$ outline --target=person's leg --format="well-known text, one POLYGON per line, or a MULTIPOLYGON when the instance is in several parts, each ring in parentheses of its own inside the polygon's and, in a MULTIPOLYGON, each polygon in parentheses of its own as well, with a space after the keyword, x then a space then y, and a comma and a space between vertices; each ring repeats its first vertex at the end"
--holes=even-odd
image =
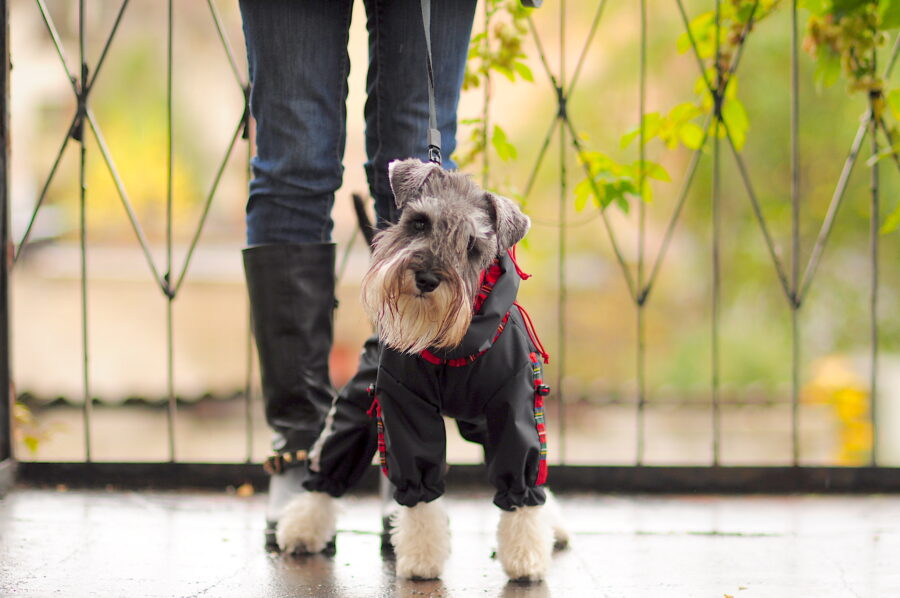
POLYGON ((345 104, 349 63, 346 49, 352 4, 351 0, 268 0, 264 1, 244 0, 240 2, 251 78, 250 110, 256 122, 256 154, 252 161, 253 175, 247 207, 247 243, 243 257, 259 358, 266 417, 275 434, 273 448, 279 456, 269 462, 276 473, 271 477, 267 518, 267 544, 274 546, 274 529, 285 505, 301 490, 306 474, 304 457, 318 435, 334 395, 328 368, 333 332, 335 246, 331 242, 331 212, 335 190, 340 186, 345 136, 345 104))
POLYGON ((350 67, 347 45, 353 0, 267 0, 263 2, 240 0, 251 81, 250 106, 256 125, 256 154, 251 161, 253 173, 247 210, 247 244, 330 242, 333 223, 330 214, 335 192, 342 182, 346 126, 347 75, 350 67))
MULTIPOLYGON (((366 172, 371 192, 374 198, 379 228, 395 220, 398 216, 388 178, 388 163, 393 160, 414 157, 427 161, 428 106, 425 41, 420 0, 365 0, 369 38, 369 64, 367 78, 367 101, 365 106, 367 163, 366 172)), ((441 133, 443 166, 452 170, 456 166, 450 158, 456 147, 457 108, 464 74, 476 4, 476 0, 432 1, 431 14, 431 37, 438 127, 441 133)))

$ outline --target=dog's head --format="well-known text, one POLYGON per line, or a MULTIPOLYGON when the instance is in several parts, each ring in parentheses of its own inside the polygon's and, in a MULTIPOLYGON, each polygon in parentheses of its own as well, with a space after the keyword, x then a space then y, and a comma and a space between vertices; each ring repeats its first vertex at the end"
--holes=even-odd
POLYGON ((372 263, 362 283, 362 299, 365 310, 377 326, 382 343, 400 352, 417 353, 429 347, 450 348, 459 344, 468 329, 481 273, 493 260, 523 238, 531 223, 513 201, 480 189, 467 175, 446 171, 433 164, 410 159, 389 164, 389 177, 397 205, 403 212, 399 221, 375 236, 372 263))

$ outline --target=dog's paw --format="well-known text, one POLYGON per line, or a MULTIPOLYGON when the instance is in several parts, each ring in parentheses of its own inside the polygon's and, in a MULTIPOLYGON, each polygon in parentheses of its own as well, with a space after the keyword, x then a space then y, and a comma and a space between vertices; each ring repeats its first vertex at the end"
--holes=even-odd
POLYGON ((401 507, 394 517, 391 539, 396 557, 396 575, 401 578, 425 580, 439 578, 450 553, 450 543, 449 520, 438 500, 430 503, 421 503, 411 508, 401 507))
POLYGON ((519 507, 513 511, 504 511, 501 515, 498 531, 498 544, 497 557, 508 577, 517 581, 539 581, 544 579, 550 564, 554 542, 554 533, 549 523, 545 520, 542 506, 519 507))
POLYGON ((279 547, 284 553, 303 554, 312 554, 324 551, 335 536, 336 526, 336 499, 325 493, 317 492, 309 492, 298 495, 286 506, 278 521, 276 532, 276 539, 279 547))

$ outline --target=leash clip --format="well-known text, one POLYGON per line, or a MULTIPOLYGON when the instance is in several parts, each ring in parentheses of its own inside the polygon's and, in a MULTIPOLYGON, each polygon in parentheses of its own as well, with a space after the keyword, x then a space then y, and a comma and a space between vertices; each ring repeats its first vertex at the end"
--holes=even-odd
POLYGON ((441 136, 440 131, 433 127, 428 130, 427 140, 428 146, 428 157, 429 161, 438 165, 442 165, 442 159, 440 145, 441 147, 441 136))
POLYGON ((440 166, 442 163, 442 159, 440 149, 434 145, 428 147, 428 157, 429 161, 440 166))

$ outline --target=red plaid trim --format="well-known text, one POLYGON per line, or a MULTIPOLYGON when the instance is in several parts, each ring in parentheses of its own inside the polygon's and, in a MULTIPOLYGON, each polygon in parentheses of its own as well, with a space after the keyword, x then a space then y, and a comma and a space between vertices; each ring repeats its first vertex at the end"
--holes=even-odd
MULTIPOLYGON (((490 348, 489 348, 466 357, 449 359, 443 359, 438 357, 426 349, 421 352, 420 356, 427 361, 435 365, 447 365, 451 367, 464 367, 474 362, 490 348)), ((495 335, 491 341, 490 345, 494 344, 502 333, 506 326, 510 316, 508 311, 499 324, 495 335)))
POLYGON ((377 443, 379 454, 380 467, 383 474, 388 477, 388 470, 386 458, 386 446, 384 432, 384 427, 380 402, 378 398, 374 393, 374 389, 371 389, 373 400, 371 405, 367 413, 370 417, 374 416, 376 419, 377 439, 377 443))
POLYGON ((541 364, 537 354, 533 352, 530 355, 532 366, 533 383, 535 388, 534 403, 534 413, 536 429, 538 434, 540 446, 540 457, 538 473, 536 483, 539 486, 545 484, 548 476, 546 425, 544 407, 544 398, 549 392, 549 387, 544 385, 541 377, 542 373, 541 364))
POLYGON ((474 312, 478 313, 487 297, 502 274, 499 258, 495 258, 491 265, 481 273, 480 287, 474 302, 474 312))

